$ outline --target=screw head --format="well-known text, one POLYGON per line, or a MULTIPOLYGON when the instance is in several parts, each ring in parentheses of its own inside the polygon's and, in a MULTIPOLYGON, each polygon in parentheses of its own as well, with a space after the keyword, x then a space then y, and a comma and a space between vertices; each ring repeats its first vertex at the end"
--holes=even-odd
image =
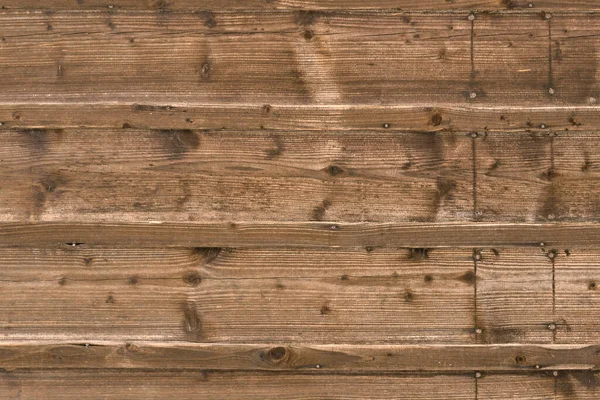
POLYGON ((475 20, 475 16, 472 12, 470 15, 469 13, 468 20, 471 21, 475 20))

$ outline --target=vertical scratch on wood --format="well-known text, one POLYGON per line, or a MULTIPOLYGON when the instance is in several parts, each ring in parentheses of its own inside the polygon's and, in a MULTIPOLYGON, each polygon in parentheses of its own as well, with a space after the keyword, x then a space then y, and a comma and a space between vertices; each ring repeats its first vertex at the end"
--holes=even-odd
POLYGON ((553 75, 553 67, 552 44, 552 35, 551 28, 552 26, 551 21, 550 14, 544 14, 547 21, 548 27, 548 89, 550 94, 553 94, 555 90, 554 88, 553 75))

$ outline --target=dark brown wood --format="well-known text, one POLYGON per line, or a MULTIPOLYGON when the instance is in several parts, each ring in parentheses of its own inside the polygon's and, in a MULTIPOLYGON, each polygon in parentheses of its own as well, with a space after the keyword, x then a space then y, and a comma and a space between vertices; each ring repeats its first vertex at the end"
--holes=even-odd
POLYGON ((263 105, 179 105, 136 105, 68 104, 0 103, 0 132, 5 128, 63 128, 90 127, 117 128, 128 127, 162 129, 260 130, 365 130, 382 132, 388 130, 433 132, 438 131, 461 132, 522 132, 577 131, 589 131, 600 124, 599 110, 597 106, 587 105, 583 106, 515 107, 502 106, 490 107, 471 105, 404 106, 322 105, 292 106, 269 104, 272 114, 263 114, 263 105))
POLYGON ((25 246, 51 247, 88 246, 160 247, 278 247, 301 246, 334 247, 340 246, 361 247, 402 247, 423 248, 446 247, 536 247, 595 246, 600 243, 600 227, 594 224, 574 223, 517 224, 473 223, 432 224, 427 223, 387 224, 360 223, 346 224, 319 222, 295 223, 251 223, 247 222, 213 223, 169 223, 151 222, 132 224, 47 222, 31 223, 0 223, 0 247, 25 246))
POLYGON ((299 371, 323 374, 392 373, 416 371, 464 373, 501 371, 505 372, 542 371, 585 371, 590 373, 600 368, 599 347, 517 345, 495 346, 455 346, 443 345, 404 346, 294 345, 265 345, 192 344, 149 342, 135 342, 119 343, 113 342, 45 343, 11 342, 0 345, 0 368, 11 371, 22 369, 121 369, 247 371, 271 370, 276 371, 299 371))
POLYGON ((391 9, 437 11, 470 11, 474 10, 491 11, 507 11, 536 12, 540 10, 565 11, 589 11, 598 9, 598 3, 593 0, 571 0, 567 2, 554 0, 540 0, 536 1, 520 0, 508 0, 504 1, 490 0, 455 0, 451 1, 427 0, 381 0, 366 2, 359 0, 246 0, 242 2, 233 0, 211 0, 200 3, 193 0, 120 0, 111 1, 101 0, 86 0, 82 1, 68 0, 50 0, 41 4, 33 0, 3 0, 3 9, 33 9, 56 10, 64 9, 81 10, 155 10, 159 12, 165 12, 177 10, 214 10, 218 11, 229 10, 338 10, 391 9))

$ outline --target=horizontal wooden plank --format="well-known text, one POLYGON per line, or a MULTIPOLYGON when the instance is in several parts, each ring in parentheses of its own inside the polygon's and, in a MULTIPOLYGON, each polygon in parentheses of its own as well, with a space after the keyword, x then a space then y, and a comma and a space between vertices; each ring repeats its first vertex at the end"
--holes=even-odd
POLYGON ((301 371, 327 374, 390 373, 418 371, 435 372, 464 372, 509 371, 516 372, 545 370, 556 371, 598 370, 600 365, 599 346, 586 347, 553 345, 549 346, 521 345, 487 346, 478 345, 467 346, 434 345, 412 346, 381 346, 367 345, 359 346, 339 345, 287 346, 244 344, 235 345, 219 344, 198 344, 146 342, 40 343, 3 341, 0 345, 0 368, 10 371, 21 369, 102 369, 189 370, 244 371, 272 370, 277 371, 301 371))
POLYGON ((416 131, 483 132, 523 132, 588 131, 600 125, 599 109, 596 105, 576 106, 553 105, 546 107, 492 107, 469 105, 452 105, 448 104, 432 106, 398 105, 370 105, 320 105, 292 106, 268 104, 269 114, 263 111, 265 104, 255 105, 167 104, 132 104, 56 103, 45 104, 25 103, 0 103, 0 130, 15 128, 117 128, 130 127, 160 129, 264 130, 355 130, 360 129, 381 131, 390 130, 416 131))
POLYGON ((266 132, 262 131, 210 132, 186 130, 49 130, 32 129, 2 131, 0 175, 3 179, 0 194, 0 220, 9 221, 37 220, 44 221, 119 222, 156 221, 182 222, 191 221, 304 221, 315 220, 347 222, 467 221, 473 218, 472 138, 462 134, 449 133, 365 132, 266 132))
POLYGON ((277 375, 267 372, 234 372, 190 371, 162 372, 110 370, 92 371, 72 371, 40 371, 2 372, 0 376, 0 391, 10 398, 60 400, 104 399, 121 400, 146 398, 151 399, 198 399, 199 395, 204 399, 262 400, 275 398, 292 400, 345 399, 385 400, 400 399, 434 400, 442 398, 452 400, 472 400, 474 396, 474 378, 470 376, 442 375, 412 375, 378 376, 367 375, 347 376, 284 374, 277 375))
POLYGON ((552 373, 513 375, 485 374, 478 381, 477 390, 479 399, 485 399, 496 400, 514 398, 533 400, 560 399, 577 399, 590 400, 598 398, 599 389, 598 384, 600 376, 592 371, 561 371, 556 373, 556 376, 552 373))
POLYGON ((597 322, 599 317, 598 308, 600 299, 597 285, 600 285, 600 269, 598 262, 600 255, 597 248, 590 249, 580 248, 568 248, 556 253, 555 260, 556 288, 556 343, 597 343, 600 339, 597 322))
POLYGON ((547 247, 538 249, 528 248, 497 248, 480 250, 477 254, 477 325, 482 331, 478 338, 478 343, 538 343, 593 344, 598 342, 600 335, 598 328, 598 310, 597 282, 600 282, 600 271, 597 265, 599 254, 596 248, 552 248, 547 247))
POLYGON ((78 246, 68 249, 3 249, 0 253, 0 334, 4 339, 131 340, 180 340, 193 342, 320 343, 428 343, 434 341, 453 343, 471 343, 474 339, 474 301, 472 252, 468 250, 384 249, 339 249, 326 256, 308 249, 265 252, 231 249, 189 249, 165 250, 93 249, 78 246), (299 264, 313 266, 303 272, 290 270, 299 264))
MULTIPOLYGON (((478 343, 552 343, 562 331, 562 327, 557 327, 557 318, 553 310, 553 262, 549 255, 555 257, 553 250, 546 248, 495 248, 480 250, 477 255, 477 325, 482 331, 478 338, 478 343)), ((581 316, 581 321, 589 321, 587 317, 581 316)))
POLYGON ((561 11, 565 10, 586 11, 599 9, 598 3, 593 0, 571 0, 567 2, 562 2, 555 0, 539 0, 535 1, 521 0, 509 0, 505 1, 489 0, 455 0, 451 2, 435 0, 381 0, 366 2, 359 0, 246 0, 242 2, 231 0, 208 0, 199 4, 193 0, 116 0, 112 1, 102 0, 87 0, 83 1, 65 0, 48 0, 41 5, 34 0, 3 0, 3 9, 90 10, 108 9, 113 10, 159 10, 165 12, 172 10, 272 10, 290 9, 295 10, 337 10, 392 9, 442 11, 478 10, 493 11, 501 10, 522 11, 552 10, 561 11))
POLYGON ((426 13, 408 17, 400 13, 304 13, 282 12, 260 13, 160 13, 134 12, 120 13, 98 12, 51 12, 0 12, 0 23, 3 27, 0 57, 4 78, 0 83, 0 90, 6 93, 2 103, 45 103, 50 95, 52 103, 75 103, 148 104, 253 104, 261 107, 266 104, 297 105, 326 104, 414 104, 414 99, 419 97, 419 103, 449 103, 468 104, 467 85, 469 81, 471 23, 465 14, 430 15, 426 13), (423 61, 428 63, 428 69, 417 68, 423 61))
POLYGON ((337 12, 307 12, 159 13, 139 11, 117 12, 82 12, 61 11, 52 13, 7 11, 0 14, 0 22, 4 27, 0 51, 4 77, 0 89, 5 93, 0 118, 7 126, 80 125, 92 126, 159 125, 159 120, 149 121, 142 116, 154 112, 173 126, 253 129, 287 125, 323 127, 323 118, 312 117, 304 107, 313 107, 329 116, 327 125, 384 127, 400 126, 407 129, 465 129, 477 121, 474 130, 519 127, 535 124, 533 116, 521 109, 503 113, 514 105, 531 108, 548 121, 539 122, 551 129, 580 127, 595 121, 596 100, 592 95, 594 85, 572 85, 565 71, 572 70, 592 82, 595 78, 590 56, 574 56, 578 49, 596 49, 594 29, 583 30, 580 25, 597 25, 597 15, 567 14, 544 18, 537 13, 479 14, 471 21, 467 13, 337 12), (109 114, 87 113, 78 115, 68 107, 84 103, 113 111, 109 114), (411 117, 392 115, 387 107, 398 107, 411 117), (370 107, 378 111, 363 122, 352 121, 371 112, 370 107), (486 114, 454 117, 464 110, 486 114), (438 112, 452 104, 449 115, 438 112), (547 110, 564 108, 557 116, 547 110), (232 118, 231 110, 247 118, 232 118), (298 125, 303 113, 310 118, 298 125), (209 119, 208 112, 215 113, 221 117, 209 119), (562 33, 552 34, 555 25, 562 33), (93 42, 94 53, 87 51, 93 42))
POLYGON ((599 193, 600 183, 597 162, 600 146, 600 135, 596 132, 582 132, 575 135, 563 132, 550 134, 524 134, 496 133, 476 138, 477 188, 477 202, 478 220, 484 221, 539 222, 587 221, 596 222, 600 220, 600 197, 599 193))
POLYGON ((338 224, 319 222, 295 223, 254 223, 250 222, 212 223, 169 223, 153 222, 132 224, 48 222, 31 223, 0 223, 0 247, 54 247, 58 246, 73 247, 88 246, 159 247, 284 247, 306 246, 327 247, 409 247, 413 248, 460 247, 530 247, 597 246, 600 242, 600 226, 596 224, 553 223, 529 224, 492 223, 440 224, 431 223, 381 224, 368 223, 338 224))

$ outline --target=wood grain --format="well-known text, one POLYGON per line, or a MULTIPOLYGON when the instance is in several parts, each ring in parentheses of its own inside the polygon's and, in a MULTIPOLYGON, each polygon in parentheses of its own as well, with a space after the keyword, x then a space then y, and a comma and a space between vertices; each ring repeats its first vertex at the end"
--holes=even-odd
POLYGON ((549 132, 550 127, 553 131, 589 131, 600 124, 599 109, 596 105, 574 106, 554 105, 547 107, 526 107, 459 105, 448 104, 432 106, 406 105, 352 105, 318 105, 292 106, 269 104, 271 112, 267 114, 262 112, 264 105, 193 105, 144 105, 79 103, 75 104, 62 103, 42 104, 31 103, 0 103, 0 130, 14 128, 118 128, 129 127, 159 129, 261 130, 327 130, 365 130, 383 132, 387 130, 430 132, 442 131, 457 132, 549 132))
POLYGON ((348 222, 441 221, 470 221, 473 216, 472 192, 473 180, 470 137, 456 133, 356 132, 266 132, 262 131, 210 132, 187 130, 70 130, 25 129, 1 132, 5 140, 0 145, 0 170, 3 180, 0 196, 0 219, 6 221, 130 222, 155 221, 183 222, 188 221, 331 221, 348 222))
POLYGON ((477 179, 477 200, 478 220, 487 221, 538 222, 588 221, 596 223, 599 219, 600 199, 597 188, 599 187, 596 152, 600 145, 600 135, 596 132, 584 132, 573 135, 562 132, 547 134, 491 134, 478 138, 476 145, 477 179))
POLYGON ((294 250, 275 252, 209 249, 192 249, 171 251, 102 249, 98 251, 77 246, 69 249, 6 249, 0 258, 0 289, 4 295, 0 299, 0 333, 5 340, 19 339, 118 340, 178 340, 194 342, 265 343, 422 343, 473 343, 473 265, 470 251, 412 249, 386 250, 373 249, 335 250, 324 256, 324 251, 294 250), (290 269, 297 265, 313 265, 312 272, 301 273, 290 269))
POLYGON ((600 282, 600 271, 598 265, 598 249, 570 248, 558 252, 555 259, 556 273, 556 314, 557 326, 556 343, 597 343, 600 337, 597 331, 598 311, 598 282, 600 282))
POLYGON ((260 114, 262 105, 381 105, 414 104, 414 96, 420 97, 419 103, 427 106, 437 103, 467 103, 466 88, 469 78, 471 24, 466 15, 431 15, 427 13, 411 16, 400 13, 311 13, 281 12, 199 13, 99 12, 15 12, 0 12, 0 23, 4 26, 0 51, 4 79, 0 83, 0 90, 6 93, 3 103, 66 103, 125 104, 142 111, 169 106, 204 105, 255 105, 260 114), (417 68, 423 61, 428 63, 428 69, 417 68))
POLYGON ((253 223, 249 222, 211 223, 165 223, 158 221, 145 223, 129 224, 125 223, 117 224, 105 223, 99 224, 58 222, 44 223, 0 223, 0 247, 73 247, 114 246, 146 248, 151 247, 267 247, 271 248, 307 246, 326 247, 410 247, 414 248, 459 247, 471 248, 488 247, 538 247, 542 244, 552 247, 585 246, 597 246, 600 242, 600 229, 596 224, 550 223, 535 224, 485 223, 448 224, 434 223, 379 224, 367 223, 342 224, 321 222, 299 223, 253 223))
POLYGON ((351 12, 298 12, 156 13, 140 11, 116 12, 89 12, 61 11, 52 13, 7 11, 0 14, 0 21, 5 28, 0 53, 5 78, 0 85, 5 94, 0 115, 6 126, 139 126, 214 128, 309 126, 318 130, 324 127, 398 127, 405 129, 472 129, 477 130, 524 129, 532 116, 519 107, 531 107, 547 128, 587 127, 598 120, 592 85, 571 85, 566 72, 572 70, 591 81, 595 75, 593 55, 577 56, 579 49, 595 49, 593 28, 584 31, 580 26, 595 26, 596 16, 572 14, 544 19, 537 13, 479 14, 473 21, 458 13, 351 12), (88 110, 83 116, 73 113, 82 103, 111 110, 109 116, 88 110), (309 117, 304 123, 299 115, 311 116, 304 107, 313 107, 328 118, 309 117), (158 114, 161 120, 147 121, 141 115, 158 114), (566 52, 563 58, 556 55, 562 41, 566 52), (400 116, 391 113, 396 106, 406 115, 400 116), (552 36, 553 23, 563 31, 552 36), (206 112, 217 113, 218 119, 208 119, 206 112), (84 50, 94 43, 94 53, 84 50), (547 107, 562 109, 557 115, 547 107), (231 118, 231 111, 244 119, 231 118), (364 119, 374 108, 376 112, 364 119))
POLYGON ((520 249, 508 248, 482 249, 476 253, 477 261, 477 326, 483 331, 478 336, 479 343, 552 343, 557 330, 553 310, 553 267, 552 263, 555 253, 545 248, 524 248, 520 249), (554 324, 554 330, 550 329, 551 324, 554 324))
POLYGON ((98 371, 43 371, 3 372, 0 381, 0 392, 8 394, 8 398, 62 400, 98 399, 123 400, 144 398, 159 399, 177 398, 182 399, 198 399, 199 392, 203 399, 218 399, 261 400, 271 398, 295 400, 338 399, 358 398, 369 400, 406 399, 431 400, 442 398, 456 400, 472 400, 474 396, 474 379, 470 376, 442 375, 408 375, 380 376, 366 375, 350 376, 310 375, 236 372, 223 373, 208 371, 195 371, 153 372, 143 371, 102 370, 98 371))
POLYGON ((299 371, 318 374, 394 373, 415 371, 460 373, 510 371, 514 372, 533 371, 585 371, 589 373, 600 368, 598 351, 599 347, 513 345, 497 346, 459 346, 437 345, 407 346, 382 346, 366 345, 362 346, 332 345, 296 346, 276 345, 269 346, 249 344, 232 345, 226 344, 193 344, 149 342, 36 343, 26 342, 5 342, 0 347, 0 365, 5 370, 12 371, 20 369, 114 369, 248 371, 299 371))
POLYGON ((4 0, 2 4, 4 9, 93 10, 129 10, 157 10, 163 12, 167 12, 171 10, 214 10, 218 11, 231 10, 279 10, 283 9, 302 10, 338 10, 391 9, 435 11, 471 11, 475 10, 488 11, 525 11, 534 12, 546 9, 556 11, 589 11, 598 9, 598 3, 593 0, 572 0, 565 2, 554 0, 540 0, 536 1, 518 0, 499 1, 495 0, 455 0, 451 2, 435 0, 380 0, 368 2, 357 0, 246 0, 242 2, 231 0, 218 1, 214 0, 205 1, 200 4, 192 0, 117 0, 113 1, 95 0, 76 1, 72 0, 51 0, 44 2, 43 6, 33 0, 4 0))

